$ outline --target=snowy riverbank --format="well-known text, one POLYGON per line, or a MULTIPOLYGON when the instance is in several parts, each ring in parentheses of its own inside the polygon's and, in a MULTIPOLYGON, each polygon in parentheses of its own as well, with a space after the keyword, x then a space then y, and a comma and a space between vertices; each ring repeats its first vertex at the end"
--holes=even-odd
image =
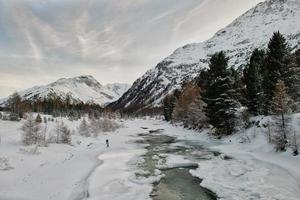
MULTIPOLYGON (((178 139, 200 144, 211 149, 216 150, 232 158, 233 159, 224 159, 224 155, 216 156, 209 159, 191 160, 187 156, 169 155, 167 159, 167 165, 175 165, 198 162, 199 168, 190 171, 193 175, 203 179, 201 185, 215 192, 221 199, 232 200, 262 199, 297 200, 300 195, 300 157, 294 157, 289 153, 276 153, 268 143, 262 129, 257 131, 254 138, 252 129, 248 133, 251 142, 240 144, 241 134, 222 140, 215 140, 209 137, 204 133, 200 133, 173 126, 163 121, 137 119, 125 121, 124 126, 113 133, 100 134, 98 138, 86 138, 77 135, 73 136, 72 146, 66 145, 51 144, 47 147, 39 147, 35 155, 28 153, 29 147, 23 147, 20 142, 20 122, 0 121, 0 134, 2 141, 0 145, 0 157, 4 158, 0 167, 0 194, 0 200, 28 199, 32 200, 47 199, 63 200, 70 199, 99 199, 103 200, 110 199, 119 200, 124 199, 147 200, 152 190, 151 182, 132 182, 135 172, 139 171, 136 165, 141 155, 145 153, 144 145, 135 142, 141 133, 147 134, 151 130, 163 129, 162 134, 174 136, 178 139), (110 139, 111 147, 105 148, 105 138, 110 139)), ((76 129, 78 122, 66 122, 70 128, 76 129)), ((190 152, 196 154, 202 152, 190 152)))

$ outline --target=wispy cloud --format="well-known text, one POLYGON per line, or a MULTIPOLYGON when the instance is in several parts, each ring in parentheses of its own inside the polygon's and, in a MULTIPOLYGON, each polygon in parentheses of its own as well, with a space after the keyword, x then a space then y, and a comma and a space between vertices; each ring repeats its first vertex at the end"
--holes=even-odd
POLYGON ((132 82, 146 71, 178 47, 188 42, 199 42, 206 39, 219 29, 226 25, 243 12, 261 0, 187 0, 183 1, 169 0, 128 0, 124 1, 114 0, 0 0, 0 96, 4 96, 16 90, 36 84, 40 85, 64 76, 69 77, 81 74, 93 74, 101 83, 114 82, 132 82))

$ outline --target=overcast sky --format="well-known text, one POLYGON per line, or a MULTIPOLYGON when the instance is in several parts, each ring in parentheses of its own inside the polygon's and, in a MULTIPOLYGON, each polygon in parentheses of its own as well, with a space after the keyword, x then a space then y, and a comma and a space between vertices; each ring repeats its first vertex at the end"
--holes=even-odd
POLYGON ((4 97, 12 92, 36 85, 46 84, 62 77, 71 77, 79 75, 92 75, 102 84, 117 82, 131 83, 148 70, 179 47, 192 42, 200 42, 210 38, 214 33, 228 24, 237 17, 255 5, 262 0, 0 0, 0 97, 4 97))

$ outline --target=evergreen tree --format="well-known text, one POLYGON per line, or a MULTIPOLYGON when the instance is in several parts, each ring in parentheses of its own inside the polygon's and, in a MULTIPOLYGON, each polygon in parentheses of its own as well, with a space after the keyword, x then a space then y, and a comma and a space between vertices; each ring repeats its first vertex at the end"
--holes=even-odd
POLYGON ((173 94, 170 94, 165 97, 163 101, 163 110, 164 116, 166 121, 171 121, 172 119, 172 117, 175 105, 180 95, 180 91, 179 90, 175 90, 173 94))
POLYGON ((204 89, 203 98, 204 102, 207 104, 205 108, 206 115, 208 119, 208 122, 216 128, 215 134, 219 136, 232 134, 235 124, 235 117, 236 107, 238 103, 235 99, 235 90, 233 87, 233 80, 228 69, 228 59, 223 51, 216 53, 211 57, 209 67, 208 73, 209 73, 208 79, 208 83, 204 89))
POLYGON ((276 85, 279 80, 282 80, 290 88, 294 87, 292 81, 289 76, 291 72, 290 67, 291 52, 287 42, 283 35, 279 32, 275 32, 269 42, 265 60, 264 67, 262 72, 263 76, 263 80, 264 100, 265 101, 264 106, 264 114, 269 114, 272 109, 271 102, 274 95, 274 90, 276 85))
POLYGON ((232 67, 230 69, 230 76, 232 77, 233 81, 233 89, 234 87, 236 91, 235 94, 234 99, 235 99, 243 105, 246 105, 245 92, 245 86, 243 82, 243 71, 241 69, 237 69, 237 70, 232 67))
POLYGON ((42 123, 42 119, 40 115, 41 114, 38 114, 35 120, 36 123, 42 123))
POLYGON ((294 54, 293 53, 292 60, 289 67, 290 71, 289 76, 290 76, 289 80, 290 85, 289 86, 287 85, 289 87, 288 90, 289 95, 295 102, 299 102, 300 100, 300 49, 298 49, 294 54))
POLYGON ((263 50, 255 49, 252 54, 250 60, 249 64, 246 66, 243 73, 244 77, 243 81, 244 81, 246 88, 245 94, 246 100, 246 104, 248 108, 249 113, 256 115, 262 114, 263 99, 262 80, 262 74, 261 74, 264 61, 265 57, 265 53, 263 50))

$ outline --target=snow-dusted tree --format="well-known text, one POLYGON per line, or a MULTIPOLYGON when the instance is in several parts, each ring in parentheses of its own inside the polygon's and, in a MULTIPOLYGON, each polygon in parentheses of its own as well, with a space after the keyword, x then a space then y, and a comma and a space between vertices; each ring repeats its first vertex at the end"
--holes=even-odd
POLYGON ((48 122, 47 117, 45 115, 43 118, 43 122, 46 123, 48 122))
POLYGON ((89 125, 85 118, 84 117, 80 124, 78 128, 78 131, 81 136, 89 137, 90 135, 90 130, 89 125))
POLYGON ((288 95, 287 94, 287 89, 283 81, 279 80, 276 85, 275 87, 273 101, 272 103, 273 107, 273 113, 280 116, 280 121, 279 134, 276 136, 275 141, 277 145, 277 149, 280 150, 285 150, 287 142, 287 136, 286 119, 285 115, 291 111, 290 107, 291 103, 291 101, 288 95))
POLYGON ((43 146, 47 146, 47 142, 46 139, 48 127, 46 123, 45 122, 42 126, 41 124, 38 126, 41 126, 41 130, 39 134, 39 138, 38 141, 39 139, 39 144, 43 146))
POLYGON ((55 130, 56 132, 56 143, 60 143, 69 144, 71 143, 71 132, 67 126, 62 122, 56 122, 55 130))
POLYGON ((89 123, 90 127, 90 133, 94 136, 96 137, 101 131, 100 120, 95 118, 91 118, 89 123))
POLYGON ((116 129, 120 127, 119 126, 113 119, 106 118, 104 118, 100 120, 100 127, 103 132, 112 132, 116 130, 116 129))
POLYGON ((268 46, 265 59, 264 64, 262 71, 263 79, 262 85, 264 92, 264 114, 270 114, 272 111, 272 106, 269 102, 273 100, 275 88, 278 81, 281 80, 287 85, 291 88, 293 87, 293 82, 290 75, 291 71, 290 67, 291 55, 291 51, 288 43, 284 36, 279 32, 274 32, 274 33, 268 44, 268 46))
POLYGON ((172 120, 172 116, 173 114, 174 108, 178 99, 180 95, 180 91, 176 89, 173 93, 166 96, 163 101, 163 113, 166 121, 170 121, 172 120))
POLYGON ((287 86, 289 89, 288 93, 295 102, 299 102, 300 100, 300 49, 298 49, 293 55, 292 62, 291 62, 289 70, 286 76, 289 76, 289 83, 293 85, 291 86, 290 87, 287 83, 287 86))
POLYGON ((71 142, 71 132, 69 128, 64 124, 62 124, 61 129, 60 143, 66 144, 70 144, 71 142))
POLYGON ((186 122, 191 128, 200 129, 206 126, 207 124, 207 119, 204 110, 205 103, 202 100, 200 95, 199 94, 189 106, 187 112, 188 110, 189 115, 187 117, 186 122))
POLYGON ((39 123, 36 122, 34 117, 32 113, 28 114, 27 113, 26 119, 23 124, 21 128, 22 132, 23 130, 22 140, 23 144, 28 145, 37 144, 39 141, 41 131, 41 127, 39 123))
POLYGON ((38 114, 35 120, 36 123, 42 123, 42 119, 40 115, 41 114, 38 114))
POLYGON ((262 87, 262 67, 264 62, 265 56, 265 52, 262 50, 255 49, 252 54, 250 60, 249 64, 246 66, 243 72, 244 77, 243 81, 244 81, 246 87, 245 90, 246 104, 248 108, 249 113, 253 114, 254 115, 262 114, 263 98, 264 97, 262 87))
POLYGON ((57 144, 58 143, 60 142, 60 137, 62 133, 62 130, 63 122, 56 121, 55 124, 56 122, 55 126, 56 140, 55 138, 57 144))
POLYGON ((202 95, 203 100, 206 104, 205 108, 205 112, 209 122, 215 129, 214 133, 216 136, 229 135, 233 132, 235 127, 236 113, 236 109, 239 105, 238 101, 235 99, 236 95, 236 88, 234 88, 234 82, 232 77, 230 71, 228 71, 228 59, 223 51, 216 53, 211 57, 209 67, 207 80, 207 84, 205 84, 204 91, 202 95))

